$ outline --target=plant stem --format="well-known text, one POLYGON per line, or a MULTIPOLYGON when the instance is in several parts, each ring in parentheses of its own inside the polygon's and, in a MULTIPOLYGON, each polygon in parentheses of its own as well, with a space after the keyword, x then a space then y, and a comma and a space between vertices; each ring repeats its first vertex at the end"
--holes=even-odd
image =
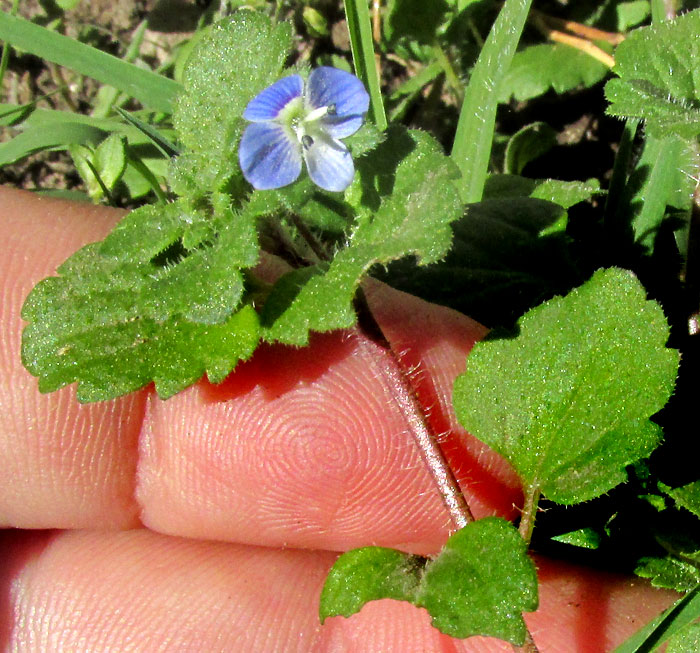
POLYGON ((539 487, 527 487, 525 490, 524 502, 519 529, 519 533, 529 548, 535 521, 536 513, 541 493, 539 487))
POLYGON ((368 338, 380 346, 384 353, 379 359, 380 372, 384 380, 391 389, 399 409, 408 421, 410 432, 434 481, 456 529, 460 529, 475 520, 451 468, 444 455, 435 434, 426 419, 424 411, 412 386, 396 355, 371 312, 363 291, 359 289, 354 303, 358 314, 358 326, 368 338))

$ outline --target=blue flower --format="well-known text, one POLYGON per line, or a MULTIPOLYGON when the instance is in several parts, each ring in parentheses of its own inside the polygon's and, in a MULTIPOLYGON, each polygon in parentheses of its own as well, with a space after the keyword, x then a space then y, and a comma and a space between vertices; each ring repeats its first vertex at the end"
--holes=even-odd
POLYGON ((311 180, 318 186, 329 191, 343 191, 351 182, 354 175, 354 166, 349 150, 339 139, 350 136, 360 128, 369 105, 369 97, 359 79, 352 74, 330 67, 320 67, 312 71, 306 84, 300 75, 288 76, 268 87, 249 102, 243 114, 244 119, 252 122, 243 133, 239 149, 239 161, 245 178, 258 190, 274 189, 288 185, 297 179, 301 172, 303 158, 311 180))

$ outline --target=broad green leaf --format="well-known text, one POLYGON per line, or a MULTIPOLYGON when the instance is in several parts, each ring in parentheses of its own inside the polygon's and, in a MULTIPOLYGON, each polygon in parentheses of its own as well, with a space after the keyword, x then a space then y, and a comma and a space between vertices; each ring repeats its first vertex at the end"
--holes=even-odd
POLYGON ((563 44, 539 44, 525 48, 514 55, 512 63, 502 84, 499 101, 505 103, 512 97, 519 101, 523 101, 542 95, 551 89, 560 94, 578 88, 588 88, 603 79, 610 70, 607 66, 579 50, 563 44))
POLYGON ((562 294, 583 281, 573 261, 568 237, 556 228, 566 221, 566 212, 561 206, 529 195, 556 197, 565 205, 591 196, 591 187, 578 183, 538 181, 512 176, 498 175, 487 183, 488 200, 466 206, 466 216, 453 223, 454 241, 452 249, 440 263, 418 268, 411 260, 399 261, 391 265, 386 274, 376 273, 381 279, 400 289, 432 301, 450 306, 489 326, 511 323, 525 311, 555 294, 562 294))
POLYGON ((171 114, 173 98, 180 89, 179 84, 158 74, 125 61, 85 44, 66 37, 26 20, 0 12, 0 39, 24 51, 29 52, 45 60, 53 62, 114 87, 141 102, 145 107, 171 114))
POLYGON ((352 550, 343 554, 336 560, 327 577, 320 598, 320 619, 322 624, 327 617, 340 616, 348 617, 360 611, 363 606, 370 601, 388 598, 413 602, 427 560, 423 557, 407 554, 397 550, 372 546, 352 550))
POLYGON ((223 379, 239 360, 250 356, 258 343, 258 317, 244 302, 241 270, 256 263, 258 252, 253 214, 229 210, 226 198, 213 196, 211 208, 193 207, 184 202, 146 206, 127 215, 103 242, 85 246, 58 268, 58 276, 40 281, 25 301, 22 316, 29 323, 23 332, 22 355, 25 368, 40 378, 39 389, 45 393, 77 381, 80 401, 106 400, 136 389, 153 380, 160 395, 165 398, 191 384, 205 373, 214 383, 223 379))
POLYGON ((673 389, 678 363, 678 352, 664 347, 670 331, 659 305, 646 299, 643 287, 630 272, 613 268, 596 272, 587 283, 566 296, 552 299, 528 312, 521 320, 517 337, 478 343, 470 354, 466 371, 455 383, 454 402, 459 420, 471 433, 504 456, 513 466, 527 489, 541 492, 556 503, 573 504, 599 496, 626 479, 625 466, 648 455, 660 441, 660 428, 648 419, 665 405, 673 389))
POLYGON ((349 616, 358 611, 368 601, 386 598, 405 600, 428 610, 435 626, 444 633, 459 638, 481 635, 498 637, 520 646, 527 634, 521 612, 536 610, 538 602, 536 570, 527 553, 525 543, 514 528, 503 519, 488 517, 471 523, 450 537, 440 553, 433 561, 377 546, 351 551, 340 556, 328 575, 321 597, 320 615, 322 620, 335 615, 349 616))
POLYGON ((674 134, 689 139, 696 138, 700 132, 700 77, 696 74, 700 67, 700 9, 687 13, 673 20, 661 22, 635 31, 616 49, 614 71, 619 77, 608 82, 605 89, 606 97, 611 103, 607 110, 610 115, 645 119, 649 133, 660 138, 674 134))
POLYGON ((174 124, 187 151, 183 164, 193 177, 191 187, 201 193, 219 189, 231 176, 240 176, 237 152, 237 143, 246 124, 241 115, 250 100, 282 75, 283 66, 291 46, 291 31, 288 23, 272 24, 267 17, 252 11, 238 11, 230 18, 212 26, 208 34, 200 39, 188 60, 183 79, 184 91, 178 98, 173 116, 174 124))
POLYGON ((438 144, 427 133, 392 127, 386 141, 357 163, 357 172, 354 182, 346 192, 346 201, 358 211, 357 222, 349 237, 347 246, 338 252, 322 274, 313 275, 295 296, 289 298, 289 306, 270 326, 269 339, 299 345, 307 344, 310 331, 326 331, 353 326, 356 318, 352 305, 353 297, 363 275, 375 264, 389 262, 413 253, 421 263, 430 263, 442 259, 450 248, 452 237, 450 223, 461 215, 461 207, 453 181, 458 173, 438 144))

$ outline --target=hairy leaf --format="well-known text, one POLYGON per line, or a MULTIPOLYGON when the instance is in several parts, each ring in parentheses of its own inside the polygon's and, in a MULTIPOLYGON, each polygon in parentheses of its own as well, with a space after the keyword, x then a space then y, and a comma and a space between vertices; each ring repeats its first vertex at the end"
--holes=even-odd
MULTIPOLYGON (((191 186, 201 192, 218 189, 230 177, 239 173, 236 146, 245 125, 242 114, 247 104, 254 96, 281 76, 285 59, 291 46, 290 26, 284 22, 274 25, 264 15, 249 11, 239 11, 229 19, 213 25, 208 35, 200 40, 188 60, 183 79, 184 91, 178 98, 173 116, 174 123, 183 144, 188 151, 182 163, 178 164, 188 170, 194 179, 190 181, 191 186)), ((187 177, 181 166, 177 172, 187 177)))
POLYGON ((459 420, 471 433, 503 455, 511 463, 527 488, 540 491, 557 503, 572 504, 598 496, 626 479, 625 466, 649 454, 660 440, 660 428, 648 419, 663 407, 672 392, 678 364, 678 352, 664 347, 670 331, 659 305, 646 299, 642 286, 631 273, 616 268, 598 271, 588 282, 565 297, 555 298, 529 311, 519 323, 518 337, 478 343, 470 354, 466 372, 457 379, 453 398, 459 420))
POLYGON ((103 242, 85 246, 58 268, 58 276, 45 279, 36 286, 25 301, 22 317, 29 322, 23 333, 22 354, 26 369, 40 378, 39 389, 48 392, 77 381, 80 401, 109 399, 154 381, 160 396, 167 397, 197 380, 205 371, 213 383, 222 380, 240 359, 250 356, 258 343, 258 319, 254 311, 243 303, 243 281, 240 270, 256 263, 258 253, 253 211, 233 213, 222 195, 206 210, 190 206, 185 202, 148 206, 129 213, 103 242))
POLYGON ((356 223, 345 248, 339 251, 325 269, 309 276, 304 285, 288 297, 288 308, 280 312, 283 298, 278 295, 274 316, 263 314, 263 322, 270 325, 268 339, 299 345, 307 344, 310 331, 325 331, 353 326, 356 317, 351 303, 362 276, 375 264, 389 262, 413 253, 423 264, 437 261, 448 252, 452 237, 450 223, 461 215, 461 207, 453 181, 457 175, 456 168, 442 152, 438 144, 427 133, 394 127, 390 130, 387 140, 357 163, 358 172, 344 199, 357 211, 356 223))
POLYGON ((518 101, 524 101, 541 95, 551 89, 560 94, 581 87, 589 87, 603 79, 609 70, 607 66, 579 50, 563 44, 540 44, 527 47, 515 54, 510 68, 501 88, 500 102, 507 102, 512 96, 518 101))
POLYGON ((369 601, 385 598, 404 600, 428 610, 435 626, 444 633, 460 638, 481 635, 497 637, 518 645, 524 642, 526 631, 521 612, 537 609, 537 579, 534 565, 527 555, 525 543, 513 527, 502 519, 490 517, 473 522, 451 536, 438 556, 431 560, 379 547, 369 547, 348 552, 339 557, 328 576, 321 597, 320 615, 322 620, 335 615, 351 616, 369 601))
POLYGON ((700 10, 694 10, 677 18, 634 31, 616 50, 614 71, 619 77, 608 82, 605 89, 606 97, 611 103, 607 111, 610 115, 645 119, 650 133, 658 138, 674 134, 690 139, 700 134, 700 77, 696 74, 700 67, 700 10))

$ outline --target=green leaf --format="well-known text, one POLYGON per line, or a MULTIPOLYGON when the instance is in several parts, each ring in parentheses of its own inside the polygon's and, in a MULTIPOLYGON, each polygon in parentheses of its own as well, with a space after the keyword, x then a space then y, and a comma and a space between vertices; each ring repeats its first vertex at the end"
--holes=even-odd
POLYGON ((528 163, 544 154, 557 144, 556 131, 546 123, 536 122, 525 126, 513 135, 506 146, 504 167, 507 174, 520 175, 528 163))
POLYGON ((336 562, 329 574, 321 596, 321 620, 337 615, 350 616, 371 600, 390 598, 408 601, 417 606, 426 608, 432 617, 433 625, 443 632, 454 637, 465 638, 476 635, 498 637, 519 646, 525 641, 526 629, 521 612, 537 609, 537 579, 534 565, 527 555, 525 544, 512 525, 502 519, 489 517, 471 523, 450 537, 440 554, 432 561, 389 549, 370 547, 344 553, 336 562))
POLYGON ((591 549, 596 549, 600 546, 601 538, 600 534, 595 530, 591 528, 582 528, 577 530, 562 534, 551 538, 552 540, 563 543, 582 548, 591 549))
POLYGON ((700 518, 700 481, 694 481, 683 486, 675 488, 671 488, 660 484, 660 486, 667 494, 673 498, 676 504, 689 511, 700 518))
POLYGON ((687 625, 669 639, 666 653, 687 653, 691 651, 700 651, 700 623, 696 622, 687 625))
POLYGON ((680 592, 686 592, 697 586, 700 582, 700 570, 697 566, 671 556, 663 558, 647 557, 641 559, 634 571, 638 576, 649 579, 654 587, 673 589, 680 592))
POLYGON ((327 577, 320 598, 320 622, 324 622, 326 618, 339 615, 347 617, 358 612, 367 602, 387 598, 398 600, 410 601, 414 599, 426 561, 424 557, 406 554, 396 550, 380 547, 366 547, 345 552, 336 560, 327 577))
POLYGON ((118 134, 110 134, 96 149, 94 155, 94 164, 97 171, 105 185, 111 191, 123 175, 126 165, 126 147, 125 138, 118 134))
POLYGON ((700 616, 700 587, 696 587, 650 623, 646 625, 621 645, 615 649, 614 653, 650 653, 672 636, 679 632, 689 624, 700 616))
POLYGON ((141 102, 145 107, 171 114, 173 98, 180 89, 179 84, 167 78, 106 53, 23 19, 0 12, 0 39, 20 49, 33 54, 42 59, 53 62, 114 87, 141 102))
POLYGON ((516 645, 523 645, 527 631, 520 612, 536 610, 538 603, 536 569, 527 554, 526 545, 514 527, 500 518, 488 517, 471 523, 450 537, 439 556, 427 566, 418 594, 418 604, 426 608, 433 618, 433 624, 444 633, 462 638, 474 635, 484 635, 501 638, 516 645))
POLYGON ((206 372, 211 381, 220 382, 239 360, 250 356, 258 343, 258 317, 251 307, 244 303, 241 269, 254 265, 259 255, 252 212, 232 212, 225 197, 212 197, 212 207, 193 207, 184 202, 146 206, 127 215, 103 242, 85 246, 58 268, 58 276, 42 280, 25 300, 22 316, 29 323, 23 332, 22 355, 25 368, 40 378, 39 389, 45 393, 77 381, 80 401, 92 401, 113 398, 154 381, 159 394, 165 398, 191 384, 206 372))
POLYGON ((508 102, 512 96, 516 101, 523 101, 542 95, 551 89, 560 94, 580 87, 587 88, 602 80, 610 70, 606 65, 575 48, 562 44, 539 44, 525 48, 514 55, 512 63, 502 84, 499 101, 503 103, 508 102))
POLYGON ((633 0, 628 2, 620 2, 616 7, 618 31, 625 32, 645 21, 651 15, 651 10, 649 0, 633 0))
POLYGON ((461 206, 453 181, 457 176, 456 170, 434 139, 424 132, 405 130, 397 126, 390 129, 387 140, 357 163, 357 172, 354 182, 346 192, 346 200, 358 213, 355 226, 348 238, 348 245, 336 254, 323 274, 313 275, 297 294, 289 298, 289 306, 272 324, 264 318, 263 322, 270 325, 268 339, 299 345, 307 344, 310 331, 325 331, 352 326, 356 318, 352 305, 353 297, 363 275, 375 264, 389 262, 413 253, 423 264, 440 260, 450 248, 452 237, 450 223, 461 215, 461 206))
POLYGON ((460 195, 463 202, 476 202, 481 200, 489 164, 497 110, 501 89, 509 69, 533 0, 506 0, 491 30, 472 72, 460 113, 451 156, 461 171, 460 195))
POLYGON ((674 134, 689 139, 697 137, 700 132, 700 78, 696 75, 700 65, 700 9, 687 13, 673 20, 661 22, 635 31, 616 49, 614 71, 619 77, 608 82, 605 88, 606 97, 611 103, 607 110, 610 115, 645 119, 649 133, 660 138, 674 134))
POLYGON ((32 126, 9 141, 0 144, 0 166, 10 164, 34 153, 50 149, 65 149, 74 144, 97 144, 106 137, 106 132, 99 128, 79 122, 66 122, 57 124, 32 126))
POLYGON ((231 176, 240 176, 237 153, 237 143, 246 124, 242 117, 243 111, 250 100, 282 75, 284 62, 291 47, 291 29, 288 23, 273 25, 267 17, 251 11, 239 11, 230 18, 212 26, 208 34, 200 39, 188 60, 184 73, 184 91, 178 98, 173 116, 174 124, 187 151, 181 164, 193 177, 191 187, 200 193, 221 188, 231 176))
POLYGON ((387 121, 384 108, 379 79, 375 62, 374 44, 368 4, 363 0, 344 0, 344 6, 351 47, 355 73, 365 86, 370 96, 370 118, 380 131, 384 131, 387 126, 387 121))
POLYGON ((670 330, 658 304, 646 300, 643 287, 630 272, 613 268, 596 272, 588 282, 565 297, 557 297, 529 311, 520 321, 518 337, 478 343, 469 356, 467 371, 455 382, 454 401, 459 420, 469 432, 499 452, 511 463, 526 487, 562 504, 574 504, 600 495, 626 479, 625 466, 649 454, 660 441, 660 428, 648 419, 665 405, 673 389, 678 363, 678 352, 664 347, 670 330))

